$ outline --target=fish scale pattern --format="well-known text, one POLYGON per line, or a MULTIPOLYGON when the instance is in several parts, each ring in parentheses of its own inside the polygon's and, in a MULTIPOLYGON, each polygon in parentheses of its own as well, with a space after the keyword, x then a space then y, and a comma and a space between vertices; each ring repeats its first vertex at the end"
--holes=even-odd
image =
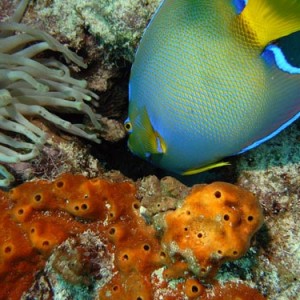
MULTIPOLYGON (((289 70, 300 73, 299 69, 289 67, 279 47, 276 58, 267 46, 272 40, 262 43, 262 37, 268 36, 265 32, 275 32, 290 24, 276 23, 276 2, 264 2, 257 13, 251 5, 238 15, 231 4, 220 0, 206 1, 164 0, 145 32, 138 49, 132 69, 130 81, 130 90, 129 119, 132 123, 132 129, 129 136, 129 147, 133 153, 148 159, 159 167, 181 174, 192 174, 203 171, 207 166, 212 167, 224 157, 229 157, 253 148, 275 135, 299 116, 299 76, 288 74, 289 70), (166 146, 166 150, 162 154, 135 141, 145 139, 145 122, 136 123, 132 112, 146 111, 154 130, 160 135, 166 146), (274 21, 271 25, 262 23, 259 27, 253 19, 251 8, 257 14, 264 14, 274 21), (281 66, 277 60, 281 53, 281 66), (283 66, 288 71, 283 73, 283 66)), ((296 12, 289 11, 290 14, 296 15, 296 12)))

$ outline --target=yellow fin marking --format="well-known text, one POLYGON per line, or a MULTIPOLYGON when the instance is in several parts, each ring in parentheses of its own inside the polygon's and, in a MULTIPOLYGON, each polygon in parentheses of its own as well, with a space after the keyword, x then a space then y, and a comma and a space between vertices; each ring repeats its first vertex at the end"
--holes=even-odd
POLYGON ((166 147, 167 149, 165 142, 161 136, 157 131, 155 131, 152 125, 147 111, 145 107, 143 107, 140 112, 140 116, 136 115, 138 114, 133 113, 134 117, 136 123, 140 122, 140 127, 143 128, 143 142, 145 146, 145 149, 148 153, 153 154, 161 154, 166 152, 166 147), (137 119, 140 118, 139 120, 137 119))
POLYGON ((300 0, 249 0, 246 6, 240 16, 255 33, 257 37, 259 44, 264 47, 270 42, 287 35, 300 30, 300 0))
POLYGON ((231 164, 228 162, 217 162, 203 167, 192 169, 190 169, 182 173, 182 175, 193 175, 198 173, 203 172, 210 170, 214 168, 226 166, 231 164))

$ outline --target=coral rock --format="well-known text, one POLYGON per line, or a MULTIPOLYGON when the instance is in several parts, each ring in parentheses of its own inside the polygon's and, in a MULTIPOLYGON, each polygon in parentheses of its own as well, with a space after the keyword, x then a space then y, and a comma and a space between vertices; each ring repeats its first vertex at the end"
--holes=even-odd
POLYGON ((261 295, 258 291, 243 284, 239 283, 238 283, 229 282, 224 285, 223 285, 216 283, 214 286, 213 291, 214 295, 210 297, 210 296, 203 299, 220 300, 265 300, 266 298, 261 295))

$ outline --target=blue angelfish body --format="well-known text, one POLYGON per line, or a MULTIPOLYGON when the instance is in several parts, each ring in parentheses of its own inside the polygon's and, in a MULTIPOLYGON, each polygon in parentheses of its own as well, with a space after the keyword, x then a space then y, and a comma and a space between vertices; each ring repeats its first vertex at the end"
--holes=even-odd
POLYGON ((192 174, 227 163, 216 163, 226 157, 247 151, 273 136, 299 117, 300 105, 300 69, 289 65, 280 49, 271 42, 300 29, 300 0, 249 0, 245 7, 242 1, 235 0, 235 5, 225 0, 164 0, 160 6, 143 35, 131 72, 129 92, 129 115, 124 127, 129 131, 128 146, 133 153, 148 160, 161 167, 182 174, 192 174))

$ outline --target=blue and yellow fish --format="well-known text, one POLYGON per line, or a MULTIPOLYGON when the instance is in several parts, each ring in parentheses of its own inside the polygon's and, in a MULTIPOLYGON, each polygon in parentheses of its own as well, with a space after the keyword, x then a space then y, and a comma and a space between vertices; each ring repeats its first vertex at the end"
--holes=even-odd
POLYGON ((246 3, 239 0, 165 0, 161 4, 148 26, 142 38, 132 67, 129 90, 129 116, 125 123, 125 127, 129 133, 128 147, 133 153, 152 162, 158 166, 180 174, 193 174, 227 164, 220 159, 252 149, 275 135, 300 116, 300 69, 289 64, 281 50, 273 41, 300 30, 300 0, 250 0, 246 3))

